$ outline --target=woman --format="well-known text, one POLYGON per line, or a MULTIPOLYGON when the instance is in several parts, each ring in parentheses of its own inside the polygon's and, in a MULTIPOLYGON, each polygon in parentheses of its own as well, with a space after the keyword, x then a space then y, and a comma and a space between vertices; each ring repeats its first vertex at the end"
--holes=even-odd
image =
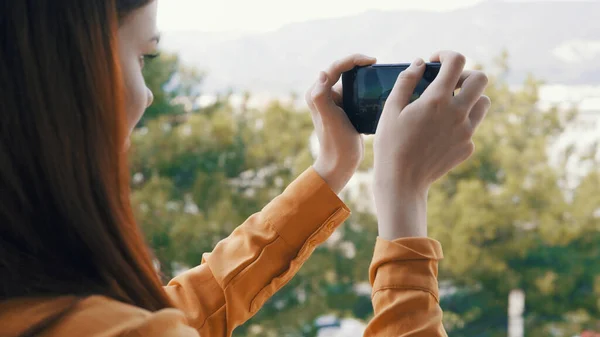
MULTIPOLYGON (((337 62, 321 74, 307 96, 322 151, 312 167, 295 180, 284 193, 244 223, 203 258, 202 264, 176 278, 163 288, 153 268, 152 259, 133 218, 129 198, 126 150, 130 133, 153 98, 140 73, 146 59, 155 55, 158 39, 155 30, 157 2, 153 0, 62 1, 48 0, 0 0, 0 113, 0 336, 230 336, 234 328, 246 321, 295 274, 317 245, 323 242, 349 215, 349 210, 336 196, 354 173, 362 157, 363 142, 336 103, 340 101, 339 91, 332 88, 342 73, 358 65, 372 64, 375 60, 358 54, 337 62)), ((483 74, 463 72, 464 56, 445 51, 432 58, 443 63, 440 75, 419 101, 409 105, 408 100, 425 68, 421 59, 402 75, 388 100, 376 138, 375 193, 381 238, 377 243, 371 273, 376 314, 367 331, 368 336, 444 335, 437 298, 437 261, 442 257, 439 243, 426 238, 426 198, 429 185, 472 153, 471 135, 489 107, 489 99, 481 95, 487 82, 483 74), (464 87, 457 97, 450 96, 456 87, 464 87)))

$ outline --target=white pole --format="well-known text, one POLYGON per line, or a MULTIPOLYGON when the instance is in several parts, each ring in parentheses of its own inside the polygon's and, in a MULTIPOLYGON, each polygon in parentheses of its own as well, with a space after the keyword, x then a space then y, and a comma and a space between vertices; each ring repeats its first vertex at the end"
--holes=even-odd
POLYGON ((509 294, 508 309, 508 337, 524 337, 524 322, 523 315, 525 307, 525 295, 524 291, 520 290, 514 290, 509 294))

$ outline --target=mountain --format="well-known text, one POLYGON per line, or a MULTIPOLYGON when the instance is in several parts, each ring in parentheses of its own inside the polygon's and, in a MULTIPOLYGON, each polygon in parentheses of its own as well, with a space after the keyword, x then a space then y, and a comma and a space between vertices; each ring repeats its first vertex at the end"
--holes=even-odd
POLYGON ((505 50, 509 51, 511 72, 508 78, 510 83, 520 83, 530 72, 547 83, 574 84, 600 84, 600 1, 556 1, 514 2, 489 0, 474 6, 447 12, 425 11, 371 11, 355 16, 289 24, 276 31, 261 34, 178 32, 164 33, 164 49, 178 52, 186 63, 208 73, 203 89, 210 92, 230 88, 241 91, 266 92, 279 95, 304 91, 315 79, 318 72, 334 60, 351 53, 359 52, 378 57, 380 63, 409 62, 418 57, 427 57, 436 50, 447 49, 461 51, 473 62, 488 65, 505 50))

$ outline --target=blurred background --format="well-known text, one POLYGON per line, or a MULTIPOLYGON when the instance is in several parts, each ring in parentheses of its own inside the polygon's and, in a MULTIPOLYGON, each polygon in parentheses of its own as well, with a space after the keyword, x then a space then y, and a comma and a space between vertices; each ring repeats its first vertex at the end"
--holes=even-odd
MULTIPOLYGON (((469 68, 483 68, 492 78, 487 93, 493 101, 492 109, 476 136, 476 155, 431 188, 429 212, 430 236, 441 241, 446 255, 439 268, 445 326, 450 336, 482 337, 595 336, 600 330, 600 171, 598 144, 600 133, 600 2, 596 1, 408 0, 328 1, 224 0, 217 1, 171 0, 159 2, 159 28, 162 32, 162 56, 145 66, 145 76, 157 99, 134 134, 131 158, 133 199, 137 216, 155 252, 165 280, 200 263, 202 256, 253 213, 262 208, 313 162, 316 148, 310 115, 303 101, 304 92, 329 63, 355 51, 378 57, 380 63, 408 62, 441 49, 457 50, 467 56, 469 68)), ((253 320, 236 330, 235 336, 336 337, 360 336, 372 314, 368 269, 377 232, 371 195, 372 139, 367 137, 367 158, 341 197, 353 208, 353 215, 307 263, 297 276, 268 302, 253 320)))

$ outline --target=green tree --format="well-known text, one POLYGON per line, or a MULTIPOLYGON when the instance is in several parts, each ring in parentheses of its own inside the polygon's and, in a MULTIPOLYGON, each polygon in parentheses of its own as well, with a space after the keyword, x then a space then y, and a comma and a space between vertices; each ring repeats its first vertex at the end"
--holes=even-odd
MULTIPOLYGON (((565 189, 566 172, 548 163, 547 148, 563 131, 570 118, 557 110, 541 111, 537 108, 539 82, 530 77, 519 91, 510 91, 501 74, 492 80, 487 93, 493 101, 492 110, 476 136, 477 151, 473 158, 433 187, 430 193, 429 219, 431 236, 442 240, 446 257, 440 266, 446 324, 450 334, 466 336, 506 336, 507 295, 512 288, 525 289, 527 296, 526 320, 528 336, 547 336, 556 331, 561 335, 573 334, 595 322, 593 317, 599 317, 600 275, 600 241, 597 208, 600 203, 600 193, 595 193, 600 177, 599 170, 592 170, 574 190, 565 189)), ((264 109, 233 108, 224 97, 212 106, 200 109, 193 104, 202 75, 180 65, 177 57, 167 55, 148 65, 145 75, 156 96, 155 104, 134 134, 131 158, 133 200, 138 219, 159 260, 166 279, 174 275, 178 268, 198 265, 202 256, 250 215, 264 206, 313 161, 309 146, 312 125, 309 112, 275 102, 264 109)), ((377 232, 376 218, 370 212, 359 210, 337 231, 329 242, 317 250, 296 277, 267 303, 254 319, 236 331, 238 336, 315 336, 314 319, 326 314, 368 320, 372 314, 369 295, 357 290, 368 281, 368 269, 377 232)), ((368 170, 372 165, 371 144, 367 138, 368 155, 360 170, 368 170)), ((597 164, 593 157, 578 159, 569 151, 564 159, 579 160, 582 164, 597 164)), ((506 59, 500 59, 500 70, 508 71, 506 59)))
POLYGON ((148 87, 154 94, 154 102, 146 111, 138 126, 141 127, 145 126, 147 121, 157 118, 159 116, 168 115, 175 116, 184 114, 186 110, 184 105, 173 101, 177 97, 184 97, 191 101, 200 95, 199 88, 202 82, 203 74, 196 69, 187 67, 181 64, 179 57, 173 54, 161 54, 159 59, 148 62, 143 69, 143 73, 148 87))

